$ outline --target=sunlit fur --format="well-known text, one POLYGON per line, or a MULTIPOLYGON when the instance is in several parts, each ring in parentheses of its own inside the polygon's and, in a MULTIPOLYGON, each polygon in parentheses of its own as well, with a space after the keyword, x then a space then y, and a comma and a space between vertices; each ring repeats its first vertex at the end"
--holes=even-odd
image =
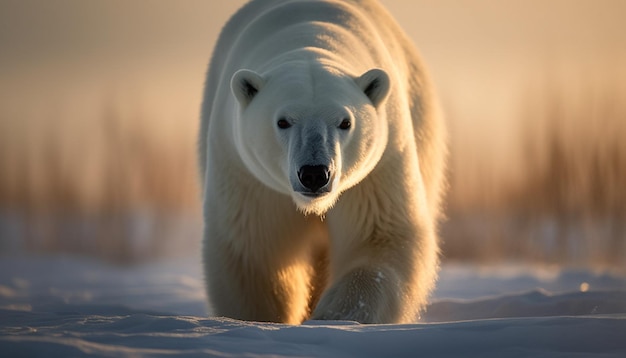
POLYGON ((211 61, 205 89, 200 136, 200 164, 203 182, 204 234, 204 256, 207 291, 215 314, 241 319, 298 323, 309 318, 351 320, 367 323, 413 322, 425 305, 436 280, 438 264, 437 221, 440 215, 440 196, 444 187, 445 133, 433 92, 416 50, 388 13, 376 1, 298 1, 256 0, 245 5, 223 28, 211 61), (330 169, 330 183, 314 195, 308 195, 296 172, 304 165, 324 165, 330 169), (340 129, 343 118, 351 121, 350 129, 340 129), (277 126, 279 118, 288 120, 288 125, 277 126))

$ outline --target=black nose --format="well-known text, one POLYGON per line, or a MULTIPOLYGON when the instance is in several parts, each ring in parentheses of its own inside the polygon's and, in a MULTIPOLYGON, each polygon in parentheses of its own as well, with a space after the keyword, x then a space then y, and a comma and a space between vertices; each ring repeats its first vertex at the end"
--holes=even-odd
POLYGON ((306 165, 302 166, 298 172, 298 176, 300 181, 302 185, 313 192, 315 192, 324 186, 328 184, 330 177, 330 173, 328 167, 321 165, 316 165, 312 166, 306 165))

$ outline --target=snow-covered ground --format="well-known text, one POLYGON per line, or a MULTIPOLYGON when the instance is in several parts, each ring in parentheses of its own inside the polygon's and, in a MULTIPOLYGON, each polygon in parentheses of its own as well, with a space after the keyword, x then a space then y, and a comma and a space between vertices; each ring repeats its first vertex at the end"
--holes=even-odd
POLYGON ((361 325, 351 322, 308 322, 300 326, 248 322, 212 317, 206 306, 199 259, 187 259, 125 267, 113 266, 96 261, 72 257, 0 257, 0 357, 61 357, 94 356, 117 357, 166 356, 271 357, 626 357, 626 275, 505 265, 485 267, 454 265, 444 266, 432 304, 420 323, 405 325, 361 325))

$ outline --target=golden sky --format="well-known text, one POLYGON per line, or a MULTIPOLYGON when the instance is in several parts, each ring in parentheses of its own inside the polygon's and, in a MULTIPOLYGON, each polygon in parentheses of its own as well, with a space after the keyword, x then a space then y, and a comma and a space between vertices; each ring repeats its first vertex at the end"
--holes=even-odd
MULTIPOLYGON (((24 102, 33 103, 50 94, 100 92, 146 91, 142 100, 150 103, 159 98, 170 98, 186 106, 198 102, 205 69, 217 33, 226 20, 245 1, 215 1, 193 0, 170 1, 132 0, 85 1, 79 0, 0 0, 0 89, 4 97, 25 97, 24 102)), ((626 26, 622 16, 626 13, 626 2, 619 0, 434 0, 426 1, 388 0, 383 2, 418 45, 432 70, 445 101, 462 101, 460 112, 483 106, 483 98, 465 99, 474 87, 486 86, 486 98, 519 86, 520 77, 528 77, 537 67, 568 62, 585 66, 603 58, 609 67, 612 62, 623 63, 626 50, 626 26)), ((65 97, 62 102, 73 102, 65 97)))

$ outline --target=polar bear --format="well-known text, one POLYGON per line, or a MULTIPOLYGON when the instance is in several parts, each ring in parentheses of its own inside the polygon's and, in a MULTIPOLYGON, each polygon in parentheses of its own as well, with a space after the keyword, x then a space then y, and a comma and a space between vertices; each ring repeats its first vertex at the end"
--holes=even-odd
POLYGON ((204 230, 203 253, 208 295, 214 314, 244 320, 283 322, 296 325, 306 320, 347 320, 368 323, 410 322, 418 318, 436 281, 438 266, 437 222, 440 215, 440 197, 445 184, 446 135, 431 85, 415 48, 385 9, 375 1, 305 0, 254 0, 239 10, 223 28, 212 57, 206 81, 199 138, 199 156, 203 193, 204 230))

